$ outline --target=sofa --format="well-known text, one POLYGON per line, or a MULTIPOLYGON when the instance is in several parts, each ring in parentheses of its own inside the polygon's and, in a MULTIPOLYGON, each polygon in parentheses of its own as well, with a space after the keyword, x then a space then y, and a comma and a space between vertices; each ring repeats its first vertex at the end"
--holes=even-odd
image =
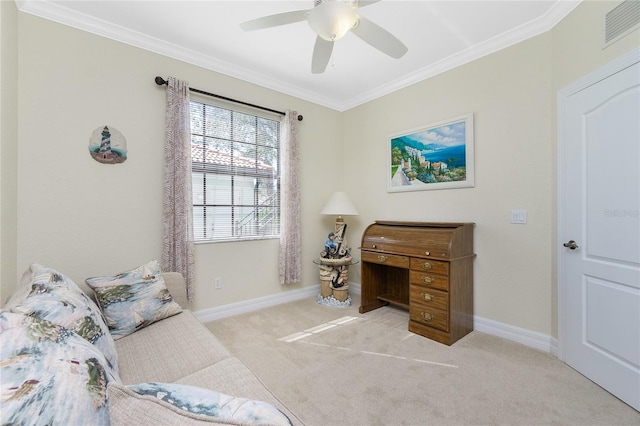
POLYGON ((303 424, 300 420, 236 357, 188 310, 184 279, 180 273, 160 271, 156 261, 111 277, 94 277, 78 285, 59 272, 34 263, 21 279, 15 292, 0 311, 0 347, 2 424, 110 424, 114 425, 239 424, 303 424), (153 300, 143 308, 129 309, 142 313, 132 320, 135 326, 118 335, 121 319, 112 307, 147 298, 133 291, 134 287, 153 290, 153 300), (145 317, 145 311, 164 312, 157 318, 145 317), (55 314, 62 309, 63 315, 55 314))

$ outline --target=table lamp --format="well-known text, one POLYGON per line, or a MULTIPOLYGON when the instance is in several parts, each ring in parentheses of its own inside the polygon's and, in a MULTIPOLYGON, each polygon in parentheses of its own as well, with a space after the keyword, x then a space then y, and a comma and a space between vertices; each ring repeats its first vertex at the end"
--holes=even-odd
POLYGON ((345 192, 334 192, 333 194, 321 211, 321 214, 326 215, 336 215, 335 230, 333 234, 334 243, 339 247, 342 247, 339 253, 336 253, 335 257, 341 257, 347 254, 349 251, 346 241, 346 225, 342 216, 345 215, 357 215, 359 214, 357 210, 354 206, 345 192))
POLYGON ((321 212, 322 215, 337 215, 336 222, 336 232, 343 227, 344 223, 343 215, 359 215, 358 211, 350 200, 346 192, 334 192, 331 197, 325 205, 321 212))
POLYGON ((332 299, 327 297, 333 294, 333 300, 346 305, 351 305, 351 299, 348 295, 348 266, 352 261, 350 254, 350 249, 347 244, 345 236, 346 230, 346 225, 342 216, 345 215, 358 215, 359 213, 345 192, 334 192, 321 211, 322 215, 333 215, 337 216, 335 224, 335 232, 331 232, 325 241, 325 246, 320 259, 318 259, 320 277, 321 281, 321 295, 320 300, 324 301, 332 299))

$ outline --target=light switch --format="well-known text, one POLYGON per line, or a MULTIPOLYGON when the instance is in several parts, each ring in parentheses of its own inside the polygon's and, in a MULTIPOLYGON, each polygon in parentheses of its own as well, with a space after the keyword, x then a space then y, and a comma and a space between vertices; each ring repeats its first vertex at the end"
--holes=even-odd
POLYGON ((527 211, 525 210, 512 210, 511 213, 511 223, 514 224, 526 224, 527 222, 527 211))

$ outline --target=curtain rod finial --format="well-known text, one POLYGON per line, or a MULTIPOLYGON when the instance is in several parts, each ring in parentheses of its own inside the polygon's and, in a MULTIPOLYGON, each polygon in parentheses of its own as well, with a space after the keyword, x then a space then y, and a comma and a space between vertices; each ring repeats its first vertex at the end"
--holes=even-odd
POLYGON ((156 76, 155 79, 155 83, 158 85, 163 85, 167 84, 167 80, 166 82, 162 77, 158 76, 156 76))

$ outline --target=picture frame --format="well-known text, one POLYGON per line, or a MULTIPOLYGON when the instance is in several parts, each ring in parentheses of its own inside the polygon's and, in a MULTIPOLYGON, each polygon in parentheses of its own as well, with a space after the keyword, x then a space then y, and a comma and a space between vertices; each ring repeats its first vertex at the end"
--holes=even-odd
POLYGON ((474 187, 474 132, 473 113, 464 115, 441 121, 418 128, 390 135, 387 140, 387 178, 388 192, 400 192, 474 187))

